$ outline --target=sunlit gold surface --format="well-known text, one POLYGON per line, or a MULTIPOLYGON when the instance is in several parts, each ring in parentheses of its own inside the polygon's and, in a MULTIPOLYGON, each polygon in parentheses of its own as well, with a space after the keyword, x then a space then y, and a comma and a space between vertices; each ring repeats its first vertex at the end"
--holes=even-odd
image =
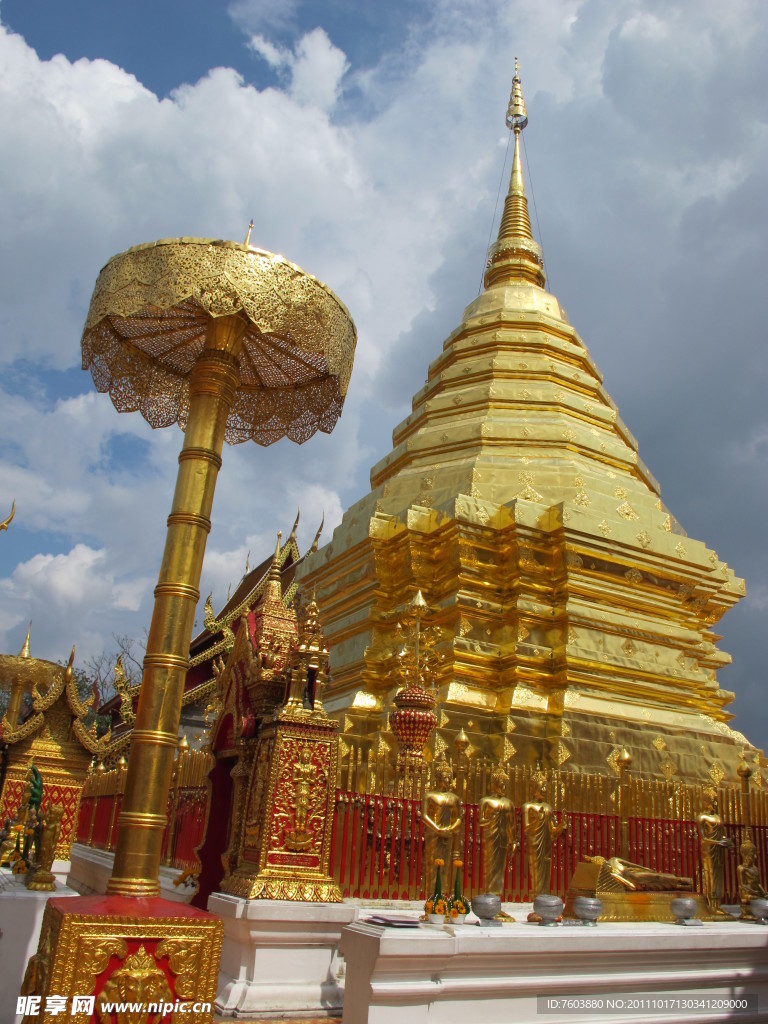
POLYGON ((581 338, 571 326, 557 298, 545 290, 527 214, 516 134, 516 155, 499 238, 490 251, 485 290, 467 307, 461 321, 429 368, 426 384, 414 395, 412 413, 393 430, 393 449, 371 469, 371 492, 347 510, 331 542, 299 566, 300 585, 316 589, 325 614, 333 678, 327 706, 345 720, 345 741, 362 744, 364 762, 383 731, 398 681, 375 653, 392 642, 401 606, 420 588, 448 636, 438 676, 438 697, 445 715, 435 735, 435 752, 464 728, 475 750, 493 758, 595 773, 617 774, 616 753, 625 745, 633 757, 633 771, 647 778, 707 782, 713 771, 733 783, 742 748, 756 754, 743 735, 729 728, 731 693, 720 688, 716 672, 731 659, 717 647, 716 622, 744 594, 744 584, 712 550, 686 535, 661 501, 657 482, 638 457, 636 441, 622 421, 581 338), (374 705, 364 709, 355 700, 361 690, 374 705))
POLYGON ((101 272, 94 291, 82 341, 83 367, 91 370, 97 389, 109 392, 118 411, 139 411, 154 426, 185 425, 189 416, 191 370, 205 348, 211 318, 235 318, 244 324, 239 354, 239 386, 226 416, 225 437, 231 444, 251 439, 267 445, 285 435, 300 443, 319 429, 330 433, 340 414, 351 370, 356 338, 354 326, 345 307, 326 286, 282 257, 249 246, 218 240, 181 238, 137 246, 112 258, 101 272))

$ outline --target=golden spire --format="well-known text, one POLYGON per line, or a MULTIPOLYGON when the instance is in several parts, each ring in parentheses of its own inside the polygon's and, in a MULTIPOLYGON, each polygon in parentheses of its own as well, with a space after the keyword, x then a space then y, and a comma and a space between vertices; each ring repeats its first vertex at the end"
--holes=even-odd
POLYGON ((486 288, 519 280, 526 280, 540 286, 544 285, 545 279, 541 249, 533 238, 524 187, 520 151, 520 136, 528 121, 521 85, 518 62, 515 57, 515 70, 506 118, 507 127, 514 133, 514 153, 509 188, 506 198, 497 240, 489 250, 484 284, 486 288))
POLYGON ((30 623, 26 635, 25 641, 22 648, 19 653, 18 657, 27 659, 31 658, 30 642, 31 622, 30 623))
POLYGON ((267 579, 265 595, 265 600, 282 600, 281 562, 280 557, 282 532, 278 531, 275 551, 267 579))
POLYGON ((247 232, 244 243, 245 246, 249 246, 250 242, 251 233, 254 225, 253 219, 251 219, 248 227, 247 232))

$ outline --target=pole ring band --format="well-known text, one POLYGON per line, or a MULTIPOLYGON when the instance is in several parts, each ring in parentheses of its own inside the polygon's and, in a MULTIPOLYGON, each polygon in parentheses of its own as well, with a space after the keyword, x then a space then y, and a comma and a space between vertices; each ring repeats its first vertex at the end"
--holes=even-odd
POLYGON ((188 448, 183 448, 179 454, 178 459, 179 463, 189 459, 208 461, 214 465, 219 470, 222 465, 222 460, 221 456, 211 449, 200 447, 190 447, 188 448))
POLYGON ((210 517, 198 513, 190 512, 181 511, 177 512, 173 512, 167 517, 167 526, 187 524, 203 529, 208 534, 211 529, 211 521, 210 517))
POLYGON ((145 668, 162 668, 181 671, 186 673, 189 669, 189 661, 187 657, 165 652, 147 653, 144 658, 143 664, 145 668))
POLYGON ((137 828, 150 829, 164 829, 167 821, 166 816, 144 812, 136 812, 128 810, 124 810, 119 813, 118 819, 121 826, 128 824, 137 828))
POLYGON ((132 735, 132 743, 137 741, 153 746, 164 746, 171 747, 175 749, 178 743, 178 738, 176 734, 160 730, 148 729, 140 729, 134 728, 132 735))
POLYGON ((107 884, 107 893, 111 895, 120 895, 134 897, 151 897, 158 896, 160 892, 159 883, 150 879, 136 879, 132 878, 112 877, 107 884))
POLYGON ((169 582, 159 582, 154 589, 154 593, 155 597, 162 596, 172 596, 192 600, 196 605, 200 596, 199 589, 181 582, 167 581, 169 582))

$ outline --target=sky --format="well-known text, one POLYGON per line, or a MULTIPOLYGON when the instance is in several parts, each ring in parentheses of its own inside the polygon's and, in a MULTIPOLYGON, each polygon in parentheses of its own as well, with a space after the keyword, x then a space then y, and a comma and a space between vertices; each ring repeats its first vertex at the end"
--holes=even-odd
POLYGON ((717 626, 735 662, 718 675, 721 687, 736 691, 735 724, 760 748, 768 745, 765 673, 768 600, 768 414, 764 314, 768 260, 768 21, 763 0, 598 0, 282 0, 136 0, 128 5, 98 0, 0 0, 0 520, 16 500, 16 518, 0 539, 0 651, 17 652, 32 620, 32 654, 62 661, 75 642, 79 662, 113 647, 113 633, 142 637, 148 626, 181 440, 177 427, 153 432, 138 414, 120 416, 80 368, 80 338, 93 285, 106 259, 133 244, 180 235, 242 239, 253 217, 252 244, 283 254, 326 282, 350 308, 360 336, 344 413, 332 435, 318 434, 300 448, 285 440, 265 449, 249 444, 225 449, 200 589, 218 609, 250 563, 264 558, 301 505, 300 548, 308 547, 324 509, 327 538, 347 507, 369 490, 368 469, 391 448, 391 433, 480 284, 509 136, 503 124, 516 55, 528 110, 525 174, 535 233, 543 246, 549 285, 587 345, 674 517, 746 579, 747 595, 717 626))

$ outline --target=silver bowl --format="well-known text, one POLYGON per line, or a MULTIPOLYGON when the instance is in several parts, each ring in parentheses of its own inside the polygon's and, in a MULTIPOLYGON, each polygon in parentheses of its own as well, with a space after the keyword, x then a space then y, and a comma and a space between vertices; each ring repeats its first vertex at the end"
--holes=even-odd
POLYGON ((472 897, 471 902, 471 909, 479 919, 480 926, 500 926, 500 922, 493 920, 501 910, 501 898, 496 894, 490 893, 486 893, 472 897))
POLYGON ((548 894, 540 894, 534 899, 533 903, 534 913, 541 919, 539 924, 543 926, 552 926, 557 923, 557 919, 562 913, 564 905, 563 901, 559 896, 548 894))
POLYGON ((700 925, 702 922, 695 917, 698 907, 697 901, 691 897, 676 897, 670 901, 670 911, 676 919, 676 924, 691 926, 694 925, 700 925))
POLYGON ((596 926, 597 921, 602 911, 602 902, 598 897, 576 896, 573 902, 573 909, 576 916, 584 926, 596 926))

